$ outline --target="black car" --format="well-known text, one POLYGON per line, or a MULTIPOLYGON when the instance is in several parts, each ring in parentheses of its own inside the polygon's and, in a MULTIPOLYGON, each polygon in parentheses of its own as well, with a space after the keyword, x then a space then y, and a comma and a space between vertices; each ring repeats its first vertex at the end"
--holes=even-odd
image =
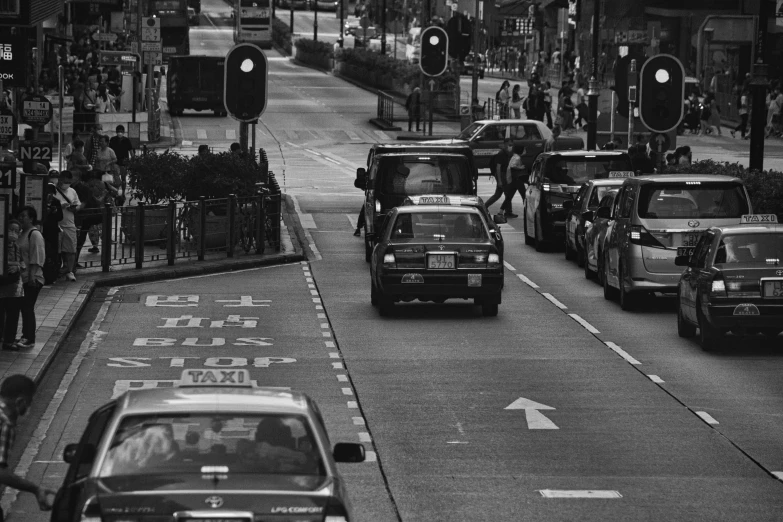
POLYGON ((773 338, 783 330, 783 226, 778 225, 775 214, 767 215, 744 215, 740 225, 711 227, 703 232, 692 253, 686 251, 675 258, 675 265, 686 267, 679 279, 677 323, 678 334, 682 337, 693 337, 698 327, 701 347, 706 351, 718 346, 723 334, 730 331, 736 335, 762 333, 773 338))
POLYGON ((379 308, 381 315, 389 315, 397 301, 408 302, 414 300, 439 303, 451 298, 473 299, 475 305, 480 305, 484 316, 497 316, 504 281, 503 253, 498 247, 499 240, 491 230, 484 213, 476 207, 463 205, 420 204, 395 208, 386 218, 372 256, 371 267, 371 303, 379 308))
MULTIPOLYGON (((464 66, 462 70, 462 75, 472 75, 474 66, 474 53, 470 52, 467 56, 464 62, 464 66)), ((483 55, 479 54, 478 57, 478 66, 477 70, 479 79, 483 79, 485 74, 485 63, 483 55)))
POLYGON ((583 267, 587 250, 585 242, 585 224, 593 221, 595 211, 604 195, 612 189, 622 185, 624 177, 633 175, 629 173, 612 173, 612 178, 590 180, 582 186, 573 202, 565 199, 563 207, 566 211, 565 230, 565 258, 569 260, 576 259, 579 267, 583 267))
POLYGON ((585 182, 595 179, 605 179, 632 175, 633 169, 628 154, 620 151, 556 151, 539 154, 532 167, 524 205, 523 228, 526 244, 535 246, 537 251, 541 251, 549 244, 561 245, 565 242, 567 212, 566 201, 571 201, 585 182))

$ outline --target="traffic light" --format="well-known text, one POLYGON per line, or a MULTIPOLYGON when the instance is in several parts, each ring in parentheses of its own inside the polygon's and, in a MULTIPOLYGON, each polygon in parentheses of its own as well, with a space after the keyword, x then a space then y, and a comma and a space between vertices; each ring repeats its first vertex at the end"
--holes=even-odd
POLYGON ((243 43, 234 46, 228 53, 226 57, 224 71, 224 105, 228 113, 237 120, 243 122, 254 122, 265 111, 267 102, 268 68, 267 59, 261 49, 253 44, 243 43))
POLYGON ((640 75, 640 117, 643 124, 653 132, 664 133, 676 128, 679 124, 683 116, 684 94, 684 69, 681 63, 676 57, 665 54, 650 57, 642 68, 640 75))
POLYGON ((449 44, 448 52, 451 57, 459 60, 463 62, 471 50, 472 44, 472 22, 465 16, 455 12, 451 19, 447 22, 447 32, 449 44))
MULTIPOLYGON (((632 82, 629 82, 631 60, 635 58, 637 65, 637 70, 634 81, 638 84, 638 72, 643 65, 646 59, 643 55, 635 53, 631 53, 618 59, 615 70, 615 84, 614 89, 618 100, 616 112, 625 118, 628 118, 629 100, 629 87, 632 82)), ((638 108, 638 96, 634 106, 638 108)))
POLYGON ((425 75, 432 76, 439 76, 446 70, 448 63, 448 49, 449 41, 448 36, 445 30, 439 27, 433 26, 425 28, 421 35, 421 49, 420 68, 425 75))

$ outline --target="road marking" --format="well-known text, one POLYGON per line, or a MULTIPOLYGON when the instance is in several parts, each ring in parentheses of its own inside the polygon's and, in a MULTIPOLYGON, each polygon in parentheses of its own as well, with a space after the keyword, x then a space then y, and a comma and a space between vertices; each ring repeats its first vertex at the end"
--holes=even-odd
POLYGON ((325 346, 328 348, 335 348, 335 345, 333 341, 325 341, 325 346))
POLYGON ((316 296, 318 295, 318 291, 316 290, 310 290, 311 295, 316 296))
POLYGON ((612 490, 538 490, 544 498, 590 498, 605 499, 622 498, 622 495, 618 491, 612 490))
POLYGON ((318 261, 323 259, 309 230, 317 228, 314 221, 312 214, 306 214, 302 213, 297 197, 292 195, 291 198, 294 204, 294 208, 297 215, 299 215, 300 221, 304 230, 306 240, 308 241, 308 245, 318 261))
POLYGON ((560 429, 552 421, 545 416, 538 410, 555 410, 555 408, 535 402, 521 397, 503 409, 510 410, 524 410, 526 415, 526 420, 528 425, 528 429, 560 429))
POLYGON ((366 451, 365 454, 365 462, 377 462, 377 453, 374 451, 366 451))
POLYGON ((696 411, 695 413, 706 423, 711 425, 715 425, 719 424, 719 422, 706 412, 702 411, 696 411))
POLYGON ((364 426, 366 423, 364 418, 362 417, 354 417, 352 418, 354 426, 355 425, 364 426))
POLYGON ((504 260, 504 265, 508 270, 512 271, 516 271, 515 266, 514 268, 511 264, 504 260))
POLYGON ((348 401, 347 403, 347 407, 350 409, 358 409, 358 403, 355 401, 348 401))
POLYGON ((337 165, 341 165, 341 163, 337 161, 326 156, 324 156, 324 159, 328 161, 337 165))
POLYGON ((235 140, 236 138, 236 130, 234 129, 227 129, 226 132, 226 139, 229 140, 235 140))
POLYGON ((352 131, 348 130, 345 130, 346 134, 348 135, 351 140, 357 141, 361 141, 361 137, 356 133, 352 131))
POLYGON ((351 388, 349 387, 343 387, 342 390, 343 395, 353 395, 353 392, 351 388))
POLYGON ((366 443, 372 442, 372 440, 370 434, 366 432, 359 432, 358 434, 360 442, 368 442, 366 443))
POLYGON ((348 380, 347 375, 343 374, 338 374, 336 377, 339 382, 348 382, 348 380))
POLYGON ((771 474, 781 481, 783 481, 783 472, 777 471, 779 472, 771 472, 771 474))
POLYGON ((288 130, 284 130, 283 132, 292 140, 297 140, 299 139, 297 134, 296 133, 296 132, 288 130))
MULTIPOLYGON (((318 319, 326 319, 326 314, 322 313, 318 313, 316 314, 318 319)), ((311 282, 312 282, 312 278, 306 278, 311 282)))
POLYGON ((469 444, 469 442, 465 441, 448 441, 445 443, 450 444, 469 444))
POLYGON ((379 130, 375 130, 373 131, 380 139, 384 140, 388 140, 392 139, 384 132, 379 130))
POLYGON ((207 133, 205 129, 197 129, 197 138, 201 140, 206 140, 207 138, 207 133))
POLYGON ((305 150, 317 156, 322 156, 322 154, 318 152, 311 149, 307 149, 307 147, 305 150))
POLYGON ((648 375, 648 379, 649 377, 651 381, 658 384, 661 384, 665 382, 659 376, 655 375, 648 375))
POLYGON ((569 316, 584 327, 588 331, 593 334, 598 334, 601 332, 598 330, 588 322, 580 316, 576 314, 570 313, 569 316))
POLYGON ((541 293, 541 295, 554 304, 554 305, 563 310, 567 309, 567 307, 552 295, 548 293, 541 293))
POLYGON ((286 143, 291 146, 297 148, 301 148, 300 146, 294 143, 290 142, 287 141, 286 143))
POLYGON ((340 358, 340 356, 338 352, 330 352, 329 355, 330 358, 340 358))
MULTIPOLYGON (((24 451, 20 460, 14 471, 15 474, 22 477, 26 476, 48 433, 52 423, 83 361, 87 356, 95 351, 98 345, 108 333, 100 330, 112 302, 107 301, 102 304, 87 334, 81 344, 77 353, 73 358, 59 385, 24 451)), ((16 501, 19 491, 11 488, 6 488, 0 505, 5 513, 10 513, 12 504, 16 501)))
POLYGON ((336 363, 332 363, 333 369, 341 370, 345 368, 344 367, 342 363, 340 362, 336 363))
POLYGON ((633 365, 640 365, 641 363, 626 352, 622 348, 616 344, 612 342, 605 342, 606 345, 616 353, 628 362, 633 365))
POLYGON ((351 229, 355 230, 357 227, 358 222, 358 218, 356 215, 352 214, 345 214, 348 219, 351 225, 351 229))
POLYGON ((513 226, 509 224, 505 223, 497 225, 501 231, 501 232, 505 232, 507 233, 515 230, 513 226))
POLYGON ((534 289, 536 289, 541 288, 531 280, 522 274, 517 273, 517 277, 529 286, 534 289))
POLYGON ((321 328, 325 329, 330 327, 329 324, 330 323, 321 323, 320 326, 321 328))
POLYGON ((188 140, 183 140, 182 142, 182 146, 192 146, 193 144, 193 142, 188 140))
POLYGON ((331 332, 329 331, 324 331, 323 333, 322 331, 322 336, 325 337, 331 337, 331 332))

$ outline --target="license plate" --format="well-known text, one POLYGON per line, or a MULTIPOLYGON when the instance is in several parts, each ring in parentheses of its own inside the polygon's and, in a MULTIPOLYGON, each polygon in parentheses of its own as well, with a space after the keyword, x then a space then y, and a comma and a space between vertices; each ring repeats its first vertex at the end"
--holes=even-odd
POLYGON ((744 303, 736 306, 733 312, 733 315, 738 316, 756 316, 760 315, 759 309, 753 304, 749 303, 744 303))
POLYGON ((453 269, 456 267, 455 262, 455 254, 429 254, 427 265, 428 269, 453 269))
POLYGON ((482 285, 482 274, 468 274, 468 286, 471 287, 481 287, 482 285))
POLYGON ((698 242, 699 238, 701 234, 699 233, 692 234, 681 234, 681 245, 679 246, 686 247, 695 247, 698 242))
POLYGON ((695 247, 678 247, 677 250, 677 256, 692 256, 694 251, 695 247))
POLYGON ((779 280, 764 280, 763 285, 762 296, 765 298, 783 298, 783 279, 779 280))

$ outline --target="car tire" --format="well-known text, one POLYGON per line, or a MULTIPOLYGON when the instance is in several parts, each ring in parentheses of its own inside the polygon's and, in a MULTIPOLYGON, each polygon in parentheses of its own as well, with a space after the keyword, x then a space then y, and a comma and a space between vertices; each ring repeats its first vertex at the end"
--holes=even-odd
POLYGON ((720 341, 721 334, 719 330, 711 326, 701 312, 701 305, 697 303, 697 314, 699 326, 699 338, 700 344, 703 350, 709 352, 717 348, 720 341))
POLYGON ((482 308, 482 315, 485 317, 494 317, 498 315, 499 305, 497 302, 489 303, 484 301, 481 306, 482 308))
POLYGON ((625 290, 624 281, 625 275, 622 263, 621 264, 618 273, 619 301, 621 309, 625 311, 632 311, 635 307, 637 299, 637 296, 632 293, 625 290))
POLYGON ((576 251, 576 256, 577 266, 581 268, 582 267, 586 265, 586 255, 584 251, 577 243, 575 251, 576 251))
POLYGON ((523 220, 523 227, 524 239, 525 245, 529 245, 527 246, 533 245, 533 239, 528 233, 527 217, 525 212, 525 214, 523 220))
MULTIPOLYGON (((696 334, 696 327, 690 323, 684 318, 681 304, 678 304, 677 315, 677 332, 679 337, 686 338, 693 338, 696 334)), ((679 301, 679 295, 678 298, 679 301)))
POLYGON ((536 216, 534 223, 534 247, 537 252, 544 252, 545 246, 543 240, 539 238, 539 230, 538 219, 536 216))
POLYGON ((371 242, 367 240, 365 240, 365 261, 369 263, 370 262, 372 257, 373 247, 371 242))
MULTIPOLYGON (((599 280, 598 275, 591 270, 587 261, 585 261, 582 266, 583 266, 584 274, 585 279, 590 280, 594 279, 599 280)), ((598 266, 599 270, 600 268, 600 263, 598 266)))

